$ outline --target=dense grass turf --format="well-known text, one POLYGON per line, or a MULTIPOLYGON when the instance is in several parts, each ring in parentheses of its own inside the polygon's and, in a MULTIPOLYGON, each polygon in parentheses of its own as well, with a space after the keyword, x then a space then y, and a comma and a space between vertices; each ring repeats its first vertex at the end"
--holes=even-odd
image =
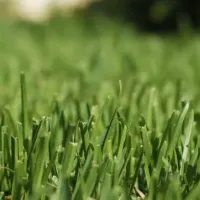
POLYGON ((88 21, 82 20, 53 21, 44 25, 33 25, 16 22, 1 22, 0 41, 0 61, 1 65, 0 86, 1 107, 0 126, 0 181, 1 199, 10 195, 13 200, 24 199, 48 199, 52 200, 79 199, 140 199, 145 198, 151 200, 171 199, 176 200, 183 199, 192 200, 199 199, 200 161, 199 151, 200 147, 200 92, 199 88, 200 66, 200 36, 183 34, 175 37, 164 37, 153 35, 146 35, 134 32, 129 26, 97 18, 88 21))

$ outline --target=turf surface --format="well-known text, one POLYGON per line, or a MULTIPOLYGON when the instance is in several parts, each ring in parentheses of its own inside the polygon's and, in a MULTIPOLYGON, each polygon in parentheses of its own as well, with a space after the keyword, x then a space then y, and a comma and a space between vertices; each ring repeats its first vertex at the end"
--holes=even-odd
POLYGON ((1 107, 0 124, 0 180, 1 199, 5 199, 9 194, 11 199, 102 199, 163 199, 185 199, 190 200, 199 199, 200 159, 199 155, 200 141, 199 133, 200 129, 200 94, 199 90, 200 60, 200 37, 193 33, 184 32, 177 36, 169 36, 147 35, 134 31, 130 26, 100 18, 86 20, 79 19, 61 20, 56 19, 45 25, 26 24, 21 22, 1 21, 0 42, 0 60, 1 66, 0 87, 1 107))

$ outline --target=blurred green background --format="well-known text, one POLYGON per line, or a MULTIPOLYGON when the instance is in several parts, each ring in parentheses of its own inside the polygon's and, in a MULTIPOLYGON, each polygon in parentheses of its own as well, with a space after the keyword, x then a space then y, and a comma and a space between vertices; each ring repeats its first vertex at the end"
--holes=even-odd
MULTIPOLYGON (((120 79, 125 84, 134 79, 137 81, 156 85, 162 92, 169 84, 175 84, 179 81, 185 84, 183 88, 188 99, 192 99, 197 102, 200 94, 198 88, 200 71, 199 68, 199 35, 192 31, 191 27, 196 27, 190 19, 189 14, 185 13, 182 18, 174 17, 174 12, 183 5, 183 1, 146 1, 142 0, 138 1, 126 1, 104 1, 90 4, 86 9, 75 12, 73 17, 61 17, 59 11, 55 12, 51 20, 43 23, 31 23, 6 17, 1 17, 0 24, 0 50, 1 72, 0 82, 1 86, 0 95, 4 97, 0 104, 0 108, 4 107, 6 103, 10 105, 18 98, 19 89, 18 76, 21 70, 27 73, 29 86, 32 92, 29 95, 31 100, 32 110, 47 111, 49 103, 54 93, 58 94, 59 98, 64 99, 64 95, 72 99, 88 99, 95 95, 97 90, 101 92, 102 99, 113 91, 113 84, 115 87, 120 79), (162 31, 166 33, 170 32, 174 33, 178 31, 178 34, 171 34, 166 37, 156 34, 146 34, 146 31, 162 31), (136 27, 141 30, 145 30, 142 34, 136 31, 136 27), (40 99, 39 109, 38 110, 36 102, 40 99), (190 91, 191 86, 194 89, 190 91), (171 26, 175 23, 176 26, 171 26)), ((10 12, 9 4, 6 3, 1 6, 5 16, 10 12)), ((14 107, 19 107, 20 103, 14 103, 14 107)), ((200 108, 200 103, 194 103, 196 107, 200 108)), ((195 17, 197 22, 199 17, 195 17)))
POLYGON ((134 23, 139 28, 146 31, 175 31, 179 29, 179 27, 186 24, 195 29, 199 27, 200 23, 200 0, 111 0, 107 1, 102 1, 98 3, 90 5, 93 12, 103 12, 110 16, 120 17, 120 18, 134 23))
MULTIPOLYGON (((105 15, 114 19, 118 19, 130 22, 135 25, 141 30, 148 31, 156 31, 171 32, 177 31, 181 27, 186 25, 193 28, 198 29, 200 25, 200 0, 97 0, 77 0, 73 2, 75 6, 74 12, 75 10, 81 7, 81 4, 86 5, 81 11, 82 14, 87 15, 94 15, 101 14, 105 15)), ((2 16, 6 14, 6 13, 13 16, 15 15, 12 9, 15 6, 20 2, 27 2, 23 0, 18 1, 8 0, 4 0, 0 2, 0 15, 2 16)), ((62 0, 63 2, 66 1, 66 11, 70 4, 71 6, 73 1, 66 0, 62 0)), ((37 8, 39 8, 42 6, 43 2, 47 2, 50 0, 41 0, 39 1, 34 1, 42 5, 37 8)), ((63 8, 58 9, 54 8, 55 9, 50 9, 55 11, 53 12, 58 14, 63 8)), ((52 1, 56 6, 56 1, 52 1)), ((31 0, 28 1, 31 2, 31 0)))

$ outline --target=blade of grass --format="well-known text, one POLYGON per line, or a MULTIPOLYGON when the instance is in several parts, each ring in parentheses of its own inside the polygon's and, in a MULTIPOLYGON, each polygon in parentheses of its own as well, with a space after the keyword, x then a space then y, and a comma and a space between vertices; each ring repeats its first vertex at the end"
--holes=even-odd
POLYGON ((163 145, 159 153, 159 154, 156 166, 156 180, 158 181, 160 174, 161 170, 163 166, 162 158, 164 158, 166 154, 168 145, 166 140, 163 144, 163 145))
POLYGON ((93 154, 91 152, 88 156, 86 161, 83 167, 83 168, 80 173, 81 173, 80 176, 79 180, 77 182, 72 195, 72 200, 76 199, 76 197, 78 194, 81 188, 81 184, 82 185, 84 181, 84 177, 87 172, 91 166, 91 163, 93 158, 93 154))
POLYGON ((181 130, 184 120, 189 109, 189 103, 186 103, 186 104, 184 108, 179 116, 179 118, 174 129, 173 134, 173 138, 170 138, 168 149, 167 153, 170 158, 172 157, 173 150, 174 150, 180 136, 181 132, 181 130))
POLYGON ((184 147, 183 151, 181 164, 180 175, 183 176, 184 171, 184 167, 185 163, 189 161, 188 158, 188 151, 189 145, 191 141, 190 142, 192 131, 194 119, 194 111, 191 111, 189 118, 188 126, 186 130, 186 134, 184 143, 184 147))
POLYGON ((141 166, 143 155, 143 147, 139 148, 141 149, 140 155, 136 166, 135 165, 134 175, 132 179, 129 193, 129 197, 130 195, 131 197, 132 191, 136 182, 138 176, 139 170, 141 166))
MULTIPOLYGON (((28 129, 28 113, 27 102, 27 98, 26 83, 25 76, 24 72, 21 72, 20 76, 21 90, 21 108, 22 118, 23 132, 23 136, 25 142, 26 138, 27 140, 29 136, 28 129)), ((25 148, 26 146, 26 144, 24 143, 25 148)))
POLYGON ((32 176, 33 180, 32 181, 33 192, 39 191, 42 185, 42 180, 44 172, 44 168, 45 164, 48 160, 48 146, 50 135, 51 134, 47 133, 45 134, 39 138, 39 144, 38 144, 36 161, 34 170, 34 174, 32 176))
POLYGON ((151 163, 152 161, 152 147, 150 143, 149 134, 149 132, 148 132, 146 127, 147 126, 141 128, 141 134, 144 148, 144 152, 147 159, 148 163, 151 163))
POLYGON ((111 119, 109 124, 106 129, 106 133, 105 131, 103 138, 101 142, 101 150, 103 151, 105 143, 107 138, 112 125, 114 120, 114 118, 117 112, 117 108, 116 108, 111 119))

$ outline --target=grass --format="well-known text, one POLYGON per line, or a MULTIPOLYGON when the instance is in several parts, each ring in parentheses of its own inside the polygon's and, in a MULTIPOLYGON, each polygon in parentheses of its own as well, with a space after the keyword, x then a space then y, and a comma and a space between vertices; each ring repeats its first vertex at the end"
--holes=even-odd
POLYGON ((200 145, 200 113, 199 88, 200 62, 198 53, 200 49, 199 43, 200 39, 198 35, 163 36, 139 34, 126 25, 96 18, 88 20, 73 19, 64 21, 53 20, 51 23, 43 25, 33 25, 9 21, 1 21, 0 46, 1 73, 0 80, 1 111, 0 120, 0 199, 29 199, 33 200, 42 199, 58 200, 71 199, 98 199, 102 200, 113 199, 146 199, 150 200, 177 199, 195 200, 199 199, 200 161, 199 151, 200 145))

